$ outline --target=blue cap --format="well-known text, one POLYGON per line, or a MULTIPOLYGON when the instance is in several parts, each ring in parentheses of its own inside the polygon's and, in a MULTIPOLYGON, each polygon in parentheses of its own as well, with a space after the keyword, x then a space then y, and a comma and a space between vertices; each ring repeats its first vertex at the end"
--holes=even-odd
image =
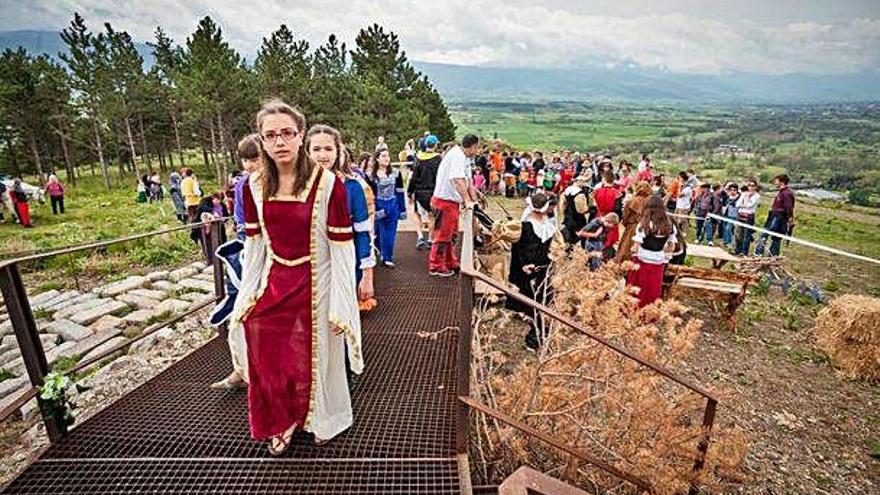
POLYGON ((434 135, 430 135, 425 138, 425 145, 428 146, 433 146, 437 145, 439 141, 437 137, 434 135))

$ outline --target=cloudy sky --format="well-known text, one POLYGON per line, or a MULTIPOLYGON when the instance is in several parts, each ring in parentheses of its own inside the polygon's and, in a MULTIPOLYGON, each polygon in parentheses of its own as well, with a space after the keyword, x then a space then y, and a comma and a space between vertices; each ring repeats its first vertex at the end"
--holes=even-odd
POLYGON ((361 27, 377 22, 397 33, 410 59, 467 65, 518 67, 575 67, 587 64, 617 65, 631 63, 685 73, 708 74, 737 71, 771 74, 794 73, 833 74, 880 70, 880 0, 443 0, 427 1, 405 0, 137 0, 0 0, 0 31, 24 29, 62 29, 78 10, 95 30, 106 20, 145 42, 159 24, 181 44, 203 15, 210 15, 220 24, 232 45, 252 57, 262 38, 283 22, 315 46, 334 33, 349 43, 361 27))

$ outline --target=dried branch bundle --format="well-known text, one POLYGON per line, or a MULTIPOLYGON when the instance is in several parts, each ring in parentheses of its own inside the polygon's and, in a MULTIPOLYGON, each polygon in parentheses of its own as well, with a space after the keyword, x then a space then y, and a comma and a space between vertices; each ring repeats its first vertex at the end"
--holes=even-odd
MULTIPOLYGON (((566 326, 541 320, 546 337, 537 355, 513 359, 501 351, 503 339, 509 339, 510 314, 483 302, 476 313, 474 351, 474 388, 485 403, 603 459, 650 482, 658 494, 684 493, 693 483, 712 485, 718 476, 732 477, 745 456, 746 440, 739 429, 714 429, 704 472, 697 474, 693 472, 705 399, 566 326)), ((553 259, 564 260, 552 267, 553 307, 590 330, 664 366, 675 369, 694 348, 703 322, 686 317, 687 309, 676 301, 661 301, 638 311, 636 300, 621 281, 629 265, 608 264, 595 273, 587 270, 586 253, 579 250, 569 256, 555 251, 553 259)), ((484 460, 483 473, 487 479, 502 477, 520 464, 528 463, 560 477, 568 459, 557 452, 483 418, 477 418, 477 456, 484 460)), ((567 470, 577 485, 596 490, 626 490, 627 485, 590 465, 580 465, 576 471, 567 470)))

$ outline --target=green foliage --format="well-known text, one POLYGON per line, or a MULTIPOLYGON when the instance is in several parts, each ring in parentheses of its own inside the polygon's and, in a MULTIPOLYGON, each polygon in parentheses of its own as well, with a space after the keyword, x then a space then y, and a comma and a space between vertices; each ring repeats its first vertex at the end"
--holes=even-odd
POLYGON ((831 292, 836 292, 840 289, 840 285, 836 280, 832 279, 827 281, 822 285, 822 289, 831 292))
POLYGON ((869 455, 874 458, 880 460, 880 442, 873 438, 868 438, 866 441, 866 445, 869 451, 869 455))
POLYGON ((849 202, 856 205, 867 206, 873 206, 873 202, 871 201, 871 197, 872 191, 866 188, 860 188, 849 191, 847 198, 849 202))
POLYGON ((60 56, 63 67, 43 56, 34 57, 22 50, 6 50, 0 62, 0 169, 17 176, 33 172, 40 181, 63 164, 69 185, 81 178, 86 167, 95 176, 95 165, 99 165, 105 191, 113 188, 111 169, 117 169, 120 182, 128 185, 157 166, 162 172, 184 166, 186 149, 198 151, 205 171, 222 186, 236 165, 235 145, 242 136, 253 132, 253 118, 262 100, 277 96, 302 109, 310 123, 325 123, 340 129, 350 150, 372 150, 378 136, 384 135, 393 152, 428 128, 444 140, 453 140, 456 131, 443 100, 430 82, 409 63, 396 35, 375 24, 359 32, 353 52, 333 35, 314 51, 285 24, 265 38, 252 66, 230 45, 219 25, 206 15, 180 47, 159 27, 152 45, 155 65, 147 72, 130 35, 106 22, 101 32, 93 32, 78 12, 60 35, 68 50, 60 56))
POLYGON ((768 278, 762 278, 750 288, 751 293, 756 296, 764 296, 769 293, 770 285, 768 278))
POLYGON ((56 360, 52 368, 53 372, 63 373, 72 368, 79 362, 79 356, 64 356, 56 360))
POLYGON ((52 371, 44 377, 43 385, 39 387, 39 394, 38 398, 40 403, 44 418, 56 421, 62 434, 66 432, 68 427, 75 422, 71 409, 75 406, 69 402, 66 393, 70 386, 74 383, 71 379, 56 371, 52 371))
POLYGON ((9 379, 14 378, 15 375, 10 371, 4 368, 0 368, 0 382, 2 382, 9 379))

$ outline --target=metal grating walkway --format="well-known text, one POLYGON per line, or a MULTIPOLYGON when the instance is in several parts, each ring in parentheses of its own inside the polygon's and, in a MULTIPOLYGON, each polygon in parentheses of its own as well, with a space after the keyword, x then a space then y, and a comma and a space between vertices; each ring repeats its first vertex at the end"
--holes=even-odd
POLYGON ((379 307, 363 318, 366 370, 353 394, 354 426, 323 447, 315 447, 309 434, 299 433, 283 459, 271 458, 263 443, 251 441, 248 428, 246 391, 212 391, 207 385, 232 371, 225 343, 217 338, 72 430, 64 440, 50 448, 2 493, 13 494, 164 493, 408 494, 452 494, 460 492, 458 465, 455 452, 457 332, 442 332, 436 340, 417 337, 418 331, 435 331, 458 324, 458 279, 438 279, 427 276, 427 252, 415 251, 413 234, 400 234, 395 270, 379 267, 375 276, 379 307))

